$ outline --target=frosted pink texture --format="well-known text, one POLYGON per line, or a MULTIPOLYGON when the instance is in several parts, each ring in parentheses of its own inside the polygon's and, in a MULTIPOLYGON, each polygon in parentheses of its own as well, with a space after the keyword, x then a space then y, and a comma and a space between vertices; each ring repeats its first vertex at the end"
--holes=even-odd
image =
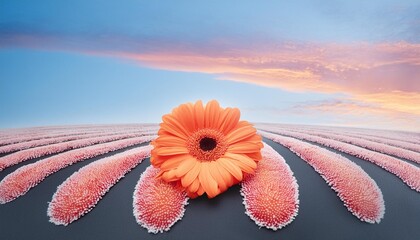
POLYGON ((379 223, 384 214, 385 207, 382 193, 374 180, 361 168, 353 162, 342 156, 327 150, 305 142, 291 138, 264 132, 260 132, 262 136, 272 140, 288 148, 314 168, 324 179, 333 190, 336 191, 338 196, 350 212, 362 221, 373 223, 379 223))
POLYGON ((398 177, 411 188, 416 191, 420 193, 420 168, 408 163, 394 157, 345 143, 334 140, 311 135, 302 133, 292 132, 294 131, 281 130, 274 127, 268 128, 267 127, 261 130, 266 130, 275 133, 287 136, 320 144, 324 146, 332 148, 359 158, 373 163, 398 177))
POLYGON ((57 225, 67 225, 83 216, 94 208, 94 207, 107 192, 114 185, 128 172, 139 164, 146 158, 150 156, 151 146, 147 146, 137 148, 96 161, 82 168, 71 176, 57 188, 49 205, 47 213, 51 222, 57 225))
POLYGON ((285 161, 282 156, 265 143, 262 152, 262 160, 258 164, 254 175, 247 175, 241 184, 241 193, 244 199, 243 204, 245 205, 246 213, 258 226, 276 230, 280 229, 292 222, 297 215, 299 207, 298 192, 298 185, 292 171, 285 161))
POLYGON ((24 161, 35 158, 57 153, 64 152, 64 151, 79 148, 101 143, 110 142, 123 139, 143 136, 145 133, 128 133, 108 136, 97 137, 77 140, 53 144, 46 146, 37 147, 16 152, 5 156, 0 158, 0 171, 6 168, 24 161))
POLYGON ((100 144, 79 149, 72 150, 64 153, 58 154, 53 156, 19 168, 5 177, 0 183, 0 203, 3 204, 11 201, 27 193, 31 188, 36 186, 48 176, 74 163, 98 156, 106 153, 153 140, 156 136, 143 136, 145 137, 130 138, 107 143, 100 144))
MULTIPOLYGON (((405 149, 420 153, 420 139, 417 143, 409 142, 405 141, 404 137, 401 137, 401 138, 397 140, 394 135, 394 139, 391 139, 383 137, 369 135, 365 135, 361 133, 350 132, 346 131, 339 131, 338 133, 341 135, 349 136, 350 137, 354 137, 367 140, 374 142, 386 144, 387 145, 405 149)), ((331 132, 331 129, 330 131, 326 130, 322 130, 325 132, 331 132)), ((337 130, 333 132, 337 133, 337 130)))
POLYGON ((157 133, 157 129, 156 125, 150 124, 122 124, 118 125, 91 125, 69 126, 45 127, 38 127, 23 129, 3 130, 2 132, 0 129, 0 146, 30 141, 44 139, 61 137, 78 135, 82 135, 105 132, 116 132, 124 130, 130 130, 134 131, 139 130, 155 130, 157 133))
POLYGON ((296 131, 302 133, 313 135, 329 139, 337 140, 338 141, 347 143, 364 148, 382 153, 409 160, 420 164, 420 153, 402 148, 389 145, 382 143, 375 142, 370 140, 363 139, 359 137, 339 134, 328 132, 324 132, 316 130, 304 130, 294 129, 291 131, 296 131))
POLYGON ((188 199, 186 193, 172 183, 168 183, 160 179, 156 179, 157 174, 159 173, 159 169, 149 166, 142 174, 135 188, 133 199, 133 214, 138 224, 145 228, 151 233, 157 233, 165 231, 169 231, 172 226, 183 217, 185 211, 185 207, 188 203, 188 199))

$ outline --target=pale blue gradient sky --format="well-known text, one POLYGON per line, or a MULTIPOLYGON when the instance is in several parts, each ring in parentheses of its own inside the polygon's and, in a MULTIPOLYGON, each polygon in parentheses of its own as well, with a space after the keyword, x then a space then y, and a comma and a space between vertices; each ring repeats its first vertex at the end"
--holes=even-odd
MULTIPOLYGON (((48 1, 0 1, 0 128, 66 124, 98 123, 159 122, 161 116, 183 102, 189 101, 217 99, 224 106, 240 107, 244 119, 256 122, 273 122, 333 125, 353 125, 357 126, 402 129, 401 125, 406 119, 395 118, 395 113, 388 113, 389 109, 354 97, 358 93, 351 87, 346 86, 332 92, 302 88, 293 90, 279 86, 265 87, 256 80, 231 79, 222 75, 226 70, 210 71, 188 67, 171 62, 169 67, 132 60, 118 55, 179 52, 217 58, 226 53, 230 56, 242 53, 244 49, 257 52, 266 47, 266 43, 282 46, 303 45, 319 49, 336 44, 383 44, 406 43, 411 48, 418 49, 420 4, 416 1, 372 1, 257 1, 215 1, 199 3, 195 1, 120 1, 113 3, 102 1, 72 1, 68 2, 48 1), (368 110, 367 114, 359 112, 354 116, 350 113, 354 108, 368 110), (348 107, 348 112, 336 110, 348 107)), ((418 115, 404 112, 415 127, 418 123, 418 115)), ((402 71, 408 75, 416 73, 405 66, 402 71)), ((405 88, 392 85, 397 92, 405 88)), ((418 98, 418 92, 415 88, 414 95, 418 98)), ((413 78, 406 81, 416 81, 420 79, 413 78)))

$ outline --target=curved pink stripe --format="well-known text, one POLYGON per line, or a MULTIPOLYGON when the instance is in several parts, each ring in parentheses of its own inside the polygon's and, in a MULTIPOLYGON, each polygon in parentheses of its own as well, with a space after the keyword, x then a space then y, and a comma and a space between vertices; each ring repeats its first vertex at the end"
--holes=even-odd
POLYGON ((0 148, 0 153, 7 153, 14 152, 19 150, 23 150, 35 147, 48 145, 58 143, 69 141, 84 139, 91 138, 106 136, 110 136, 120 134, 137 133, 141 133, 145 134, 145 131, 133 130, 122 130, 120 131, 115 131, 107 132, 105 131, 97 133, 92 133, 77 135, 73 135, 61 137, 47 138, 45 139, 35 140, 2 146, 0 148))
POLYGON ((418 144, 420 140, 419 136, 414 133, 396 131, 386 130, 380 130, 380 131, 372 129, 366 129, 348 128, 335 128, 327 127, 329 128, 324 128, 322 129, 328 131, 332 132, 336 132, 336 129, 340 132, 342 131, 347 133, 350 131, 355 134, 363 136, 380 138, 386 140, 393 140, 405 142, 407 143, 418 144))
POLYGON ((131 125, 133 124, 127 125, 124 124, 120 125, 77 125, 55 126, 39 127, 25 128, 13 129, 3 130, 1 136, 2 140, 8 138, 8 139, 28 136, 48 135, 54 134, 77 133, 81 133, 91 131, 99 131, 103 129, 133 127, 140 124, 131 125))
MULTIPOLYGON (((350 129, 345 130, 343 129, 339 129, 331 127, 328 128, 319 126, 307 127, 299 125, 299 126, 294 125, 294 126, 279 124, 274 125, 281 128, 285 130, 300 131, 304 131, 310 133, 314 131, 318 131, 324 133, 332 133, 341 135, 345 135, 351 137, 358 138, 388 145, 409 150, 420 153, 420 144, 419 146, 420 141, 413 143, 404 138, 405 137, 400 136, 400 139, 396 139, 395 135, 393 140, 392 139, 370 135, 367 135, 362 132, 350 129)), ((266 126, 271 127, 267 124, 263 124, 266 126)))
POLYGON ((244 199, 243 204, 245 205, 246 213, 258 226, 275 230, 280 229, 292 222, 297 215, 299 206, 298 193, 298 185, 292 171, 283 158, 274 150, 265 143, 262 152, 263 159, 258 164, 254 175, 247 175, 241 184, 241 194, 244 199))
POLYGON ((420 153, 420 146, 419 142, 416 144, 409 142, 384 138, 377 137, 366 135, 358 134, 350 132, 340 132, 341 135, 346 135, 350 137, 354 137, 363 139, 388 145, 413 151, 420 153))
POLYGON ((150 155, 151 146, 146 146, 127 151, 123 153, 119 154, 96 161, 82 168, 71 176, 57 188, 49 205, 47 213, 51 222, 57 225, 67 225, 83 216, 94 208, 94 207, 109 190, 114 185, 127 173, 150 155))
POLYGON ((154 130, 157 132, 158 129, 156 125, 146 124, 140 124, 136 125, 121 125, 99 126, 93 126, 84 128, 76 129, 72 128, 71 126, 64 130, 56 131, 51 132, 46 130, 38 130, 32 133, 15 134, 6 139, 0 140, 0 146, 8 145, 13 144, 30 141, 60 137, 89 134, 94 133, 110 133, 120 131, 130 131, 130 130, 134 131, 141 130, 145 131, 154 130))
POLYGON ((277 130, 274 128, 265 129, 269 130, 268 131, 287 136, 293 137, 299 139, 317 143, 337 150, 351 155, 356 157, 373 163, 398 177, 411 188, 416 191, 420 193, 420 168, 413 165, 390 156, 345 143, 334 140, 328 139, 323 138, 306 134, 293 132, 282 130, 277 130))
POLYGON ((19 143, 29 141, 45 139, 68 136, 79 135, 83 135, 93 133, 97 133, 104 132, 104 130, 100 129, 91 129, 83 130, 67 129, 69 130, 57 131, 48 131, 40 130, 32 133, 20 134, 16 134, 5 139, 0 140, 0 146, 7 146, 7 145, 19 143))
POLYGON ((185 211, 185 207, 188 203, 188 198, 185 192, 178 188, 172 183, 168 183, 156 177, 160 170, 150 165, 142 174, 135 188, 133 199, 133 214, 138 224, 147 229, 149 233, 156 233, 170 230, 173 225, 183 217, 185 211))
POLYGON ((378 143, 356 137, 352 137, 340 134, 322 132, 317 130, 300 130, 296 129, 291 131, 296 131, 302 133, 314 135, 325 138, 347 143, 371 150, 390 155, 397 157, 403 158, 420 164, 420 153, 415 152, 408 150, 395 147, 380 143, 378 143))
POLYGON ((364 129, 347 127, 318 126, 305 125, 287 124, 257 124, 257 127, 266 128, 266 127, 270 128, 271 127, 282 128, 285 130, 306 130, 310 131, 315 130, 319 130, 332 133, 355 134, 362 137, 369 137, 380 138, 384 140, 391 140, 418 145, 420 141, 420 134, 412 132, 406 132, 387 130, 364 129))
POLYGON ((4 178, 0 183, 0 204, 3 204, 12 201, 28 192, 31 188, 36 186, 48 176, 74 163, 98 156, 106 153, 149 141, 153 140, 156 136, 146 136, 144 137, 140 137, 121 140, 73 150, 47 158, 21 167, 4 178))
POLYGON ((88 146, 101 143, 109 142, 122 139, 137 137, 145 135, 143 134, 137 133, 131 134, 126 134, 107 136, 92 138, 71 141, 55 144, 28 149, 13 153, 0 158, 0 171, 6 168, 24 161, 31 159, 62 152, 69 150, 88 146))
POLYGON ((360 167, 351 161, 344 157, 322 148, 291 138, 268 133, 262 133, 263 136, 272 140, 288 148, 315 169, 324 179, 333 190, 336 191, 338 196, 350 212, 362 221, 373 223, 379 223, 383 217, 385 209, 384 201, 381 191, 374 180, 360 167))

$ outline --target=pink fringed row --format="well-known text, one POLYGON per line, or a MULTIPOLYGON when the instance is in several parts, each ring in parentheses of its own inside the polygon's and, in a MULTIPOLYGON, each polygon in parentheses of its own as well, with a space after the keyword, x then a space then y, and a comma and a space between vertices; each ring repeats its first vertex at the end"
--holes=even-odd
POLYGON ((93 133, 78 135, 74 135, 61 137, 41 139, 39 140, 35 140, 2 146, 0 148, 0 153, 8 153, 40 146, 42 146, 59 143, 63 142, 83 139, 100 137, 105 136, 110 136, 119 134, 140 133, 145 134, 145 132, 143 131, 132 131, 134 130, 129 131, 125 130, 126 131, 108 132, 93 133))
POLYGON ((367 140, 384 144, 391 146, 413 151, 420 153, 420 146, 419 142, 416 144, 404 141, 377 137, 359 134, 357 134, 349 132, 340 132, 341 135, 346 135, 346 136, 358 138, 367 140))
POLYGON ((185 211, 185 207, 188 203, 188 198, 185 192, 178 188, 172 183, 168 183, 156 177, 159 171, 159 169, 149 166, 142 174, 135 188, 133 199, 133 214, 138 224, 145 228, 151 233, 156 233, 170 230, 171 225, 172 226, 183 217, 185 211))
POLYGON ((416 191, 420 192, 420 168, 408 163, 387 155, 372 151, 359 147, 345 143, 340 142, 335 140, 327 139, 307 134, 292 132, 291 131, 279 130, 275 128, 266 128, 264 130, 287 136, 293 137, 299 139, 317 143, 323 145, 351 155, 356 157, 373 163, 379 166, 389 172, 392 173, 398 177, 411 188, 416 191))
POLYGON ((314 168, 325 180, 332 189, 337 192, 338 197, 342 200, 344 204, 350 212, 362 221, 373 223, 379 223, 383 217, 385 208, 383 197, 381 192, 375 181, 361 168, 353 162, 342 156, 322 148, 291 138, 263 132, 260 132, 262 136, 270 139, 288 148, 314 168))
POLYGON ((31 188, 36 186, 48 176, 72 164, 110 152, 153 140, 156 136, 143 136, 145 137, 140 137, 121 140, 108 143, 100 144, 84 148, 73 150, 50 157, 21 167, 4 178, 0 183, 0 203, 3 204, 12 201, 28 192, 31 188))
POLYGON ((106 131, 111 131, 111 129, 79 129, 67 128, 69 129, 57 130, 58 131, 53 130, 53 131, 45 129, 39 129, 35 131, 31 132, 23 133, 19 133, 17 132, 8 136, 6 139, 6 137, 1 139, 0 141, 0 145, 6 145, 11 144, 28 141, 43 139, 58 137, 77 135, 89 134, 90 133, 98 133, 106 131))
POLYGON ((395 140, 398 140, 412 143, 417 144, 420 142, 420 135, 417 133, 411 132, 407 132, 384 130, 364 129, 357 129, 356 133, 363 135, 376 137, 395 140))
POLYGON ((119 154, 96 161, 82 168, 71 176, 58 187, 49 205, 47 213, 51 222, 57 225, 67 225, 83 216, 94 208, 94 207, 109 190, 114 185, 132 169, 150 155, 151 146, 146 146, 127 151, 123 153, 119 154))
MULTIPOLYGON (((352 133, 350 134, 355 134, 359 136, 370 137, 378 138, 386 140, 393 140, 407 143, 418 144, 420 141, 419 135, 414 133, 386 130, 363 129, 355 128, 349 128, 329 127, 323 127, 322 130, 332 132, 337 132, 347 134, 352 133)), ((313 129, 318 129, 318 127, 317 127, 313 129)))
POLYGON ((298 185, 292 171, 282 157, 265 143, 262 152, 263 159, 258 163, 256 171, 254 175, 247 175, 241 184, 241 194, 244 199, 243 203, 246 209, 246 214, 259 226, 275 230, 280 229, 292 222, 297 215, 299 206, 298 193, 298 185))
POLYGON ((47 139, 61 137, 71 136, 80 135, 84 135, 92 133, 99 133, 103 131, 87 131, 85 132, 66 132, 48 133, 42 132, 13 137, 8 138, 0 140, 0 146, 5 147, 3 146, 7 146, 11 144, 15 144, 25 142, 37 140, 47 139))
POLYGON ((62 152, 68 150, 84 147, 100 143, 110 142, 122 139, 137 137, 145 135, 143 134, 136 133, 134 134, 123 134, 119 135, 107 136, 92 138, 71 141, 55 144, 28 149, 13 153, 0 158, 0 171, 6 168, 24 161, 35 158, 48 155, 62 152))
POLYGON ((358 137, 352 137, 344 135, 332 133, 327 133, 318 131, 298 130, 291 130, 296 131, 302 133, 319 136, 324 138, 336 140, 342 142, 348 143, 354 145, 382 153, 409 160, 420 164, 420 153, 415 152, 408 150, 395 147, 380 143, 373 142, 369 140, 362 139, 358 137))
POLYGON ((139 124, 137 125, 113 125, 107 126, 95 127, 76 129, 70 128, 60 131, 55 131, 51 132, 46 130, 39 130, 32 133, 21 134, 17 134, 13 135, 9 138, 0 140, 0 146, 36 140, 69 136, 79 135, 83 135, 95 133, 111 133, 121 131, 140 131, 138 130, 147 131, 153 130, 157 131, 158 129, 157 125, 145 124, 139 124))
POLYGON ((356 136, 354 137, 368 138, 372 138, 381 139, 384 141, 390 140, 391 142, 396 141, 402 143, 407 143, 413 145, 413 144, 418 146, 420 141, 420 134, 416 133, 403 132, 399 131, 383 130, 365 129, 355 128, 342 127, 320 126, 302 125, 286 124, 257 124, 257 127, 265 128, 268 127, 282 128, 286 130, 304 130, 309 132, 316 131, 321 131, 331 133, 337 133, 347 135, 351 134, 356 136))

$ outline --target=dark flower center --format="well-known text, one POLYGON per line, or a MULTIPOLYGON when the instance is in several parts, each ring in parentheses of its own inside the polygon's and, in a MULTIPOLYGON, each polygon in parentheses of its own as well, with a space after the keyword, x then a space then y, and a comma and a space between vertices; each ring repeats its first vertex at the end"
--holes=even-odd
POLYGON ((200 145, 200 149, 204 151, 210 151, 217 147, 217 141, 215 139, 207 137, 205 137, 201 139, 199 143, 200 145))

